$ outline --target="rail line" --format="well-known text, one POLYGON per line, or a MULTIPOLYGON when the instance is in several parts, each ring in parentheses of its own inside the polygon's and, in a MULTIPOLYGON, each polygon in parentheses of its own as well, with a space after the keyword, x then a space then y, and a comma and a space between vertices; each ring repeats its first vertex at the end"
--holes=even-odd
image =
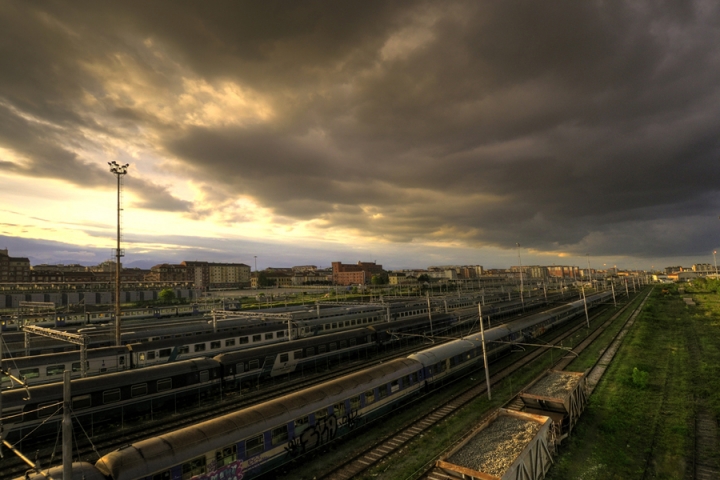
MULTIPOLYGON (((324 480, 340 480, 351 479, 371 467, 386 459, 405 446, 420 434, 445 419, 476 398, 486 392, 486 386, 482 384, 468 388, 428 414, 419 415, 392 433, 377 441, 371 446, 360 451, 351 458, 321 475, 317 478, 324 480)), ((526 355, 521 359, 491 376, 490 381, 491 385, 496 385, 506 377, 538 358, 546 352, 542 349, 536 349, 526 355)), ((560 342, 586 326, 584 321, 553 338, 550 342, 555 344, 560 342)), ((597 318, 602 312, 593 315, 593 319, 597 318)), ((433 469, 429 467, 428 472, 433 469)))
MULTIPOLYGON (((617 351, 624 337, 634 323, 636 318, 644 306, 652 290, 645 297, 633 310, 621 328, 610 341, 607 347, 602 350, 591 368, 587 380, 590 394, 601 379, 610 362, 617 351)), ((592 344, 621 315, 635 302, 630 301, 606 321, 598 327, 580 343, 571 350, 578 355, 592 344)), ((449 451, 465 438, 463 437, 434 458, 425 471, 414 477, 426 480, 445 480, 451 478, 441 470, 434 467, 435 460, 441 457, 445 452, 449 451)), ((554 363, 553 368, 557 370, 564 370, 577 356, 567 356, 554 363)), ((518 395, 504 403, 502 408, 513 409, 518 409, 522 403, 518 395)))
MULTIPOLYGON (((369 364, 379 363, 396 358, 405 356, 416 351, 420 342, 414 340, 403 347, 371 356, 359 354, 356 360, 348 359, 342 366, 326 367, 318 373, 308 374, 299 379, 285 380, 281 383, 264 386, 252 393, 243 395, 233 394, 226 396, 208 406, 186 412, 177 418, 145 422, 136 427, 128 427, 122 430, 122 435, 118 437, 118 431, 93 437, 92 443, 87 439, 76 436, 77 448, 74 459, 90 461, 97 458, 98 453, 103 454, 151 436, 155 436, 234 411, 326 381, 338 376, 345 375, 367 368, 369 364)), ((2 471, 0 471, 0 480, 8 480, 22 475, 27 469, 26 464, 13 455, 6 452, 6 458, 2 459, 2 471)), ((50 445, 35 452, 34 460, 44 467, 50 465, 58 456, 50 445)), ((466 335, 469 324, 464 324, 453 327, 454 334, 466 335)), ((436 343, 444 343, 454 339, 448 336, 436 343)))

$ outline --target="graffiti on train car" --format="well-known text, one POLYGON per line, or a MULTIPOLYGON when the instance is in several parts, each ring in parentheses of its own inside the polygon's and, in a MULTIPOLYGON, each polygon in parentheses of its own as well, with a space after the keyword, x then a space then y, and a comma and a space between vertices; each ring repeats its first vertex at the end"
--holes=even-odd
MULTIPOLYGON (((192 477, 192 480, 242 480, 244 476, 243 469, 243 460, 238 460, 232 463, 214 470, 208 473, 192 477)), ((213 468, 212 464, 208 464, 209 469, 213 468)))
POLYGON ((334 414, 324 418, 317 420, 315 425, 309 427, 303 431, 301 435, 289 441, 285 448, 287 458, 295 457, 301 455, 314 448, 330 442, 336 437, 338 428, 345 427, 353 430, 357 425, 358 412, 355 408, 348 413, 342 416, 338 419, 334 414))

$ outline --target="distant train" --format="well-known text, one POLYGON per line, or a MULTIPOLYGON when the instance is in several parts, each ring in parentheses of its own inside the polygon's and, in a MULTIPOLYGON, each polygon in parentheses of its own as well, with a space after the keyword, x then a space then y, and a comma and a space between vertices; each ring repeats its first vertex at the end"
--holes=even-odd
MULTIPOLYGON (((457 340, 421 350, 403 359, 391 361, 239 411, 126 446, 99 459, 94 466, 86 463, 73 464, 88 480, 169 480, 222 478, 247 480, 268 472, 316 448, 327 444, 449 380, 482 365, 482 347, 478 333, 457 340)), ((220 355, 192 364, 183 362, 185 385, 192 384, 205 393, 190 394, 190 402, 199 404, 216 402, 219 396, 244 388, 243 376, 251 371, 269 376, 290 374, 317 356, 355 352, 377 339, 375 329, 368 327, 308 340, 308 344, 289 342, 264 358, 249 351, 220 355)), ((145 369, 149 374, 142 379, 126 377, 115 383, 125 373, 101 377, 97 389, 83 392, 73 410, 79 419, 97 416, 101 420, 115 407, 115 420, 100 428, 119 428, 124 421, 144 421, 176 411, 171 408, 152 410, 157 398, 167 398, 168 391, 163 389, 176 384, 170 368, 173 364, 145 369)), ((581 300, 486 330, 485 337, 491 358, 511 349, 511 344, 542 333, 583 312, 585 304, 581 300)), ((16 427, 9 425, 9 438, 17 438, 44 421, 43 429, 51 423, 42 417, 57 410, 57 396, 42 397, 36 392, 34 405, 25 405, 17 400, 13 403, 14 415, 3 409, 3 417, 14 419, 16 427)), ((606 301, 612 294, 605 292, 587 297, 588 306, 606 301)), ((60 466, 50 470, 50 475, 60 472, 60 466)), ((94 379, 84 379, 76 382, 89 382, 94 379)), ((275 349, 279 345, 260 347, 275 349)))

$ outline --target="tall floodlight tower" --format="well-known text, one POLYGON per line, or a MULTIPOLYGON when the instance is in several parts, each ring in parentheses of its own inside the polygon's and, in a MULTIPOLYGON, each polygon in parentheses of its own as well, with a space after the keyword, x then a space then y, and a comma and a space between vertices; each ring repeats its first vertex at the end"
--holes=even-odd
POLYGON ((124 254, 120 247, 121 241, 121 180, 122 176, 126 175, 129 164, 121 165, 114 161, 108 163, 110 170, 117 178, 117 239, 115 275, 115 342, 117 346, 121 346, 121 332, 120 291, 120 284, 121 274, 120 276, 121 263, 120 259, 124 254))

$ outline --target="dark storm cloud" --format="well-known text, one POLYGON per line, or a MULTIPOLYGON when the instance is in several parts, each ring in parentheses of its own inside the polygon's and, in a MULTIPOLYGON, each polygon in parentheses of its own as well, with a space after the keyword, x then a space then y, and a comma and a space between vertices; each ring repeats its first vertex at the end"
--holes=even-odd
POLYGON ((318 228, 349 228, 394 242, 455 240, 470 245, 513 246, 516 241, 540 251, 596 252, 611 255, 691 255, 713 247, 708 229, 720 207, 717 188, 720 115, 720 15, 714 2, 569 1, 544 3, 526 1, 474 2, 334 2, 163 3, 159 2, 10 4, 0 15, 6 33, 0 41, 0 58, 12 68, 0 68, 0 143, 31 158, 31 168, 2 161, 0 169, 34 169, 39 173, 93 186, 107 172, 89 169, 60 137, 86 129, 131 137, 134 130, 152 130, 159 150, 182 162, 208 194, 202 207, 174 198, 165 187, 129 182, 145 207, 207 215, 227 204, 220 196, 250 196, 283 219, 318 219, 318 228), (229 124, 182 125, 128 95, 103 96, 103 75, 128 67, 143 74, 140 91, 183 93, 183 79, 197 77, 212 86, 229 81, 260 96, 273 114, 267 119, 229 124), (82 100, 91 91, 101 104, 85 108, 82 100), (18 111, 47 122, 33 123, 18 111))

